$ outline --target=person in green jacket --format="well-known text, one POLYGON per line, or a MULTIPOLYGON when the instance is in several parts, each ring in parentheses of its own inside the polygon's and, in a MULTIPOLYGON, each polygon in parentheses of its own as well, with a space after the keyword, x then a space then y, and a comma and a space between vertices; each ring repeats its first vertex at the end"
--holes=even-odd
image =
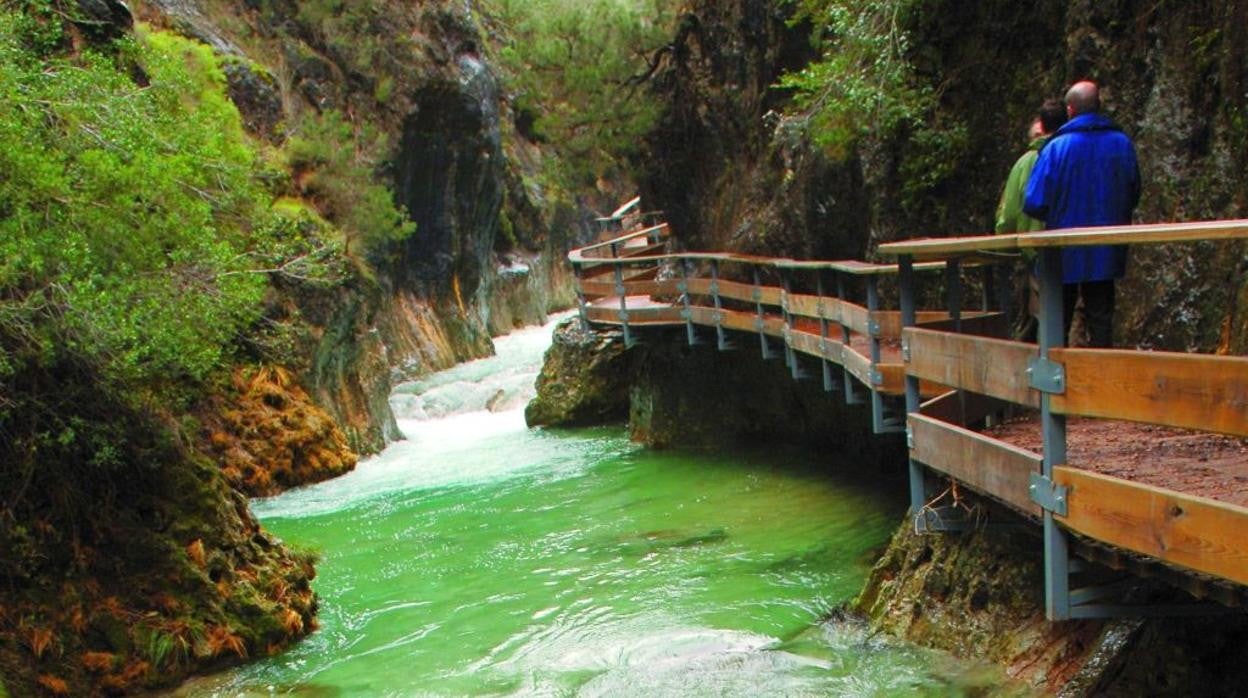
POLYGON ((1052 99, 1045 101, 1030 128, 1028 135, 1030 142, 1027 150, 1015 163, 1010 172, 997 209, 995 228, 996 234, 1039 231, 1045 229, 1045 222, 1026 215, 1022 210, 1024 191, 1040 151, 1053 133, 1065 123, 1067 116, 1065 107, 1060 100, 1052 99))
MULTIPOLYGON (((1044 102, 1028 131, 1029 146, 1027 151, 1017 159, 1010 172, 998 206, 995 224, 995 234, 1043 231, 1046 226, 1045 221, 1033 218, 1025 214, 1022 209, 1025 190, 1040 151, 1050 138, 1067 120, 1067 111, 1063 102, 1054 98, 1044 102)), ((1025 281, 1018 281, 1016 287, 1021 287, 1018 304, 1022 309, 1014 319, 1012 336, 1021 341, 1034 342, 1037 328, 1035 318, 1038 308, 1036 294, 1038 287, 1032 274, 1028 273, 1025 281)), ((1000 289, 1007 289, 1011 286, 1007 269, 998 266, 996 283, 1000 289)), ((1003 307, 1008 300, 1008 296, 1000 300, 1003 307)))

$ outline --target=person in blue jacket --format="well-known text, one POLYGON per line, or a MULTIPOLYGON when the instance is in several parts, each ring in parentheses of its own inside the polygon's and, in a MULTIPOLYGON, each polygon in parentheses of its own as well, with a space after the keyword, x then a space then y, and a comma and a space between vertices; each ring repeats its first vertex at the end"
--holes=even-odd
MULTIPOLYGON (((1025 189, 1023 208, 1025 214, 1044 221, 1046 230, 1080 227, 1130 224, 1140 195, 1140 177, 1135 148, 1130 138, 1100 112, 1099 89, 1092 81, 1074 83, 1065 96, 1069 119, 1053 136, 1040 152, 1025 189)), ((1067 247, 1062 253, 1066 330, 1068 335, 1076 301, 1081 296, 1091 347, 1109 347, 1112 342, 1112 328, 1115 299, 1115 280, 1126 272, 1126 246, 1067 247)))

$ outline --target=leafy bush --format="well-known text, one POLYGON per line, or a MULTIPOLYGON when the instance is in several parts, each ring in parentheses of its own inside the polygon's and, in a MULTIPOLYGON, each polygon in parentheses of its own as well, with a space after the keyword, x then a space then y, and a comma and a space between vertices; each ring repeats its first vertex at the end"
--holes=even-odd
POLYGON ((646 90, 635 87, 633 77, 646 73, 647 61, 658 48, 670 40, 671 21, 676 7, 664 0, 489 0, 485 5, 512 34, 501 55, 520 111, 534 115, 534 135, 552 144, 560 153, 560 158, 577 184, 593 184, 595 179, 612 171, 635 146, 657 117, 658 105, 646 90))
POLYGON ((814 27, 813 40, 823 55, 802 70, 782 76, 780 87, 794 91, 795 108, 809 114, 813 140, 835 156, 842 156, 862 136, 872 132, 885 132, 901 127, 921 127, 924 115, 934 106, 933 92, 916 81, 908 55, 910 38, 905 26, 920 0, 791 0, 796 7, 792 23, 808 22, 814 27))
POLYGON ((324 216, 341 227, 351 240, 359 240, 367 257, 377 262, 393 249, 393 243, 408 237, 416 227, 395 204, 389 190, 375 180, 374 171, 388 150, 386 139, 365 122, 355 125, 347 121, 336 110, 306 116, 301 128, 288 144, 288 156, 303 193, 311 198, 324 216))
POLYGON ((7 9, 0 11, 0 177, 0 331, 0 382, 26 364, 50 363, 61 351, 92 357, 106 376, 135 390, 201 379, 223 363, 241 332, 256 320, 274 259, 301 252, 288 246, 268 205, 272 196, 262 184, 262 168, 242 129, 238 113, 226 96, 225 80, 215 55, 204 45, 169 34, 146 32, 104 48, 87 48, 72 56, 46 55, 60 19, 7 9))

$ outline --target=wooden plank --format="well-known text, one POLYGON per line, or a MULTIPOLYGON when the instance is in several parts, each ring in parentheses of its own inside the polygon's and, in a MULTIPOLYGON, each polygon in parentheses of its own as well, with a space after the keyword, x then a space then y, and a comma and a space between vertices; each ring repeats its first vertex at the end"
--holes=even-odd
POLYGON ((909 347, 907 374, 955 388, 967 390, 1035 408, 1039 407, 1039 393, 1030 387, 1027 371, 1029 359, 1038 355, 1035 345, 1017 342, 915 328, 907 328, 903 334, 903 340, 909 347))
POLYGON ((914 445, 910 452, 912 458, 953 478, 981 492, 992 496, 1024 512, 1038 516, 1041 510, 1029 497, 1030 473, 1040 472, 1042 459, 1040 455, 966 429, 919 414, 912 413, 908 417, 914 445))
POLYGON ((629 258, 650 255, 664 249, 667 245, 666 241, 653 244, 636 246, 628 246, 621 251, 620 258, 629 258))
POLYGON ((921 314, 917 322, 920 328, 986 337, 1005 338, 1009 336, 1009 319, 1005 314, 997 312, 973 312, 963 314, 960 322, 956 323, 948 317, 923 320, 921 314))
POLYGON ((1092 538, 1186 568, 1248 585, 1248 509, 1226 503, 1167 490, 1065 466, 1054 468, 1054 481, 1068 488, 1068 515, 1056 518, 1064 526, 1092 538))
POLYGON ((743 311, 729 310, 725 309, 720 311, 722 318, 721 325, 726 328, 746 332, 757 332, 755 324, 757 317, 755 313, 743 311))
POLYGON ((583 295, 593 299, 614 295, 616 292, 615 283, 611 281, 578 280, 577 285, 578 291, 583 295))
POLYGON ((925 259, 947 259, 985 251, 1008 251, 1034 248, 1118 244, 1147 244, 1191 242, 1205 240, 1231 240, 1248 239, 1248 219, 1180 223, 1162 223, 1139 225, 1076 228, 1023 234, 918 239, 894 242, 880 245, 879 252, 890 255, 909 255, 925 259))
POLYGON ((710 296, 712 291, 710 291, 712 280, 708 278, 690 278, 686 281, 689 295, 699 295, 710 296))
POLYGON ((1065 365, 1066 391, 1052 397, 1052 409, 1063 413, 1150 423, 1243 436, 1248 436, 1248 358, 1238 357, 1104 349, 1054 349, 1050 355, 1053 360, 1065 365))
MULTIPOLYGON (((901 337, 902 324, 900 311, 885 310, 872 312, 869 316, 880 326, 880 337, 896 339, 901 337)), ((921 326, 926 326, 930 324, 949 320, 949 313, 945 311, 916 311, 916 323, 921 326)), ((978 311, 964 312, 962 316, 965 322, 988 314, 978 311)))
MULTIPOLYGON (((629 324, 638 326, 653 325, 670 325, 683 324, 684 320, 681 316, 681 308, 677 307, 654 306, 634 307, 630 305, 628 309, 629 324)), ((585 308, 586 316, 590 321, 601 324, 619 326, 623 324, 618 304, 614 307, 607 305, 592 305, 585 308)))
POLYGON ((867 334, 869 317, 869 313, 864 307, 836 298, 797 294, 787 294, 787 300, 790 313, 802 317, 817 318, 821 317, 835 323, 848 325, 852 331, 861 334, 867 334))
POLYGON ((622 246, 626 243, 635 239, 648 237, 652 235, 666 236, 670 233, 667 222, 646 228, 574 250, 579 255, 586 258, 601 254, 609 257, 612 245, 618 245, 622 246))
POLYGON ((755 287, 753 284, 728 280, 719 279, 719 294, 721 298, 727 298, 752 303, 761 302, 765 305, 780 306, 783 292, 782 288, 765 286, 755 287), (759 295, 757 299, 754 294, 757 287, 759 295))
POLYGON ((937 420, 964 427, 981 420, 987 416, 1002 411, 1010 404, 998 399, 962 390, 947 390, 920 405, 920 413, 937 420))
POLYGON ((843 352, 843 366, 866 387, 871 388, 873 384, 871 378, 872 368, 871 363, 869 358, 859 353, 851 347, 846 346, 843 352))
POLYGON ((828 338, 822 338, 820 335, 793 329, 790 333, 790 344, 795 350, 815 357, 827 359, 840 365, 843 359, 844 345, 839 341, 828 338))
POLYGON ((664 280, 629 281, 624 284, 627 295, 677 295, 679 292, 677 288, 678 281, 674 279, 666 279, 664 280))

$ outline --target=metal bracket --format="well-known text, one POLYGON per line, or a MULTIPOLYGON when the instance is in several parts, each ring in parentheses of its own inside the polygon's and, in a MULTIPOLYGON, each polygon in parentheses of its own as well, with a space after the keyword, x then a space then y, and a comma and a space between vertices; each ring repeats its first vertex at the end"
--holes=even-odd
POLYGON ((688 292, 689 287, 687 282, 682 280, 678 282, 676 287, 678 291, 682 294, 684 294, 688 292))
POLYGON ((1043 392, 1054 394, 1061 394, 1065 392, 1065 378, 1064 365, 1045 358, 1035 357, 1029 360, 1027 371, 1030 387, 1043 392))
POLYGON ((911 349, 909 339, 903 336, 901 343, 901 354, 904 363, 911 363, 911 349))
POLYGON ((753 301, 757 302, 761 300, 762 294, 761 289, 757 287, 753 287, 751 295, 753 301))
POLYGON ((1043 509, 1060 516, 1066 516, 1068 512, 1067 500, 1068 490, 1065 486, 1057 485, 1051 480, 1039 473, 1030 473, 1029 498, 1043 509))
POLYGON ((881 326, 878 320, 871 319, 868 323, 867 328, 869 337, 877 337, 881 336, 881 326))
POLYGON ((915 449, 915 437, 912 429, 908 423, 905 429, 905 433, 907 448, 911 450, 915 449))
POLYGON ((618 312, 618 318, 623 322, 627 323, 629 319, 629 315, 628 311, 622 310, 618 312))
POLYGON ((687 321, 692 319, 692 312, 689 308, 685 308, 680 310, 680 316, 682 319, 687 321))
POLYGON ((756 317, 754 321, 754 326, 755 330, 761 333, 764 331, 765 327, 764 319, 760 317, 756 317))
POLYGON ((873 368, 870 374, 871 381, 873 386, 879 386, 883 385, 884 381, 884 374, 880 370, 873 368))
POLYGON ((711 295, 719 295, 720 290, 720 286, 718 280, 712 280, 709 286, 708 290, 711 295))
POLYGON ((624 296, 627 291, 627 287, 622 283, 617 283, 614 288, 616 294, 620 296, 624 296))

